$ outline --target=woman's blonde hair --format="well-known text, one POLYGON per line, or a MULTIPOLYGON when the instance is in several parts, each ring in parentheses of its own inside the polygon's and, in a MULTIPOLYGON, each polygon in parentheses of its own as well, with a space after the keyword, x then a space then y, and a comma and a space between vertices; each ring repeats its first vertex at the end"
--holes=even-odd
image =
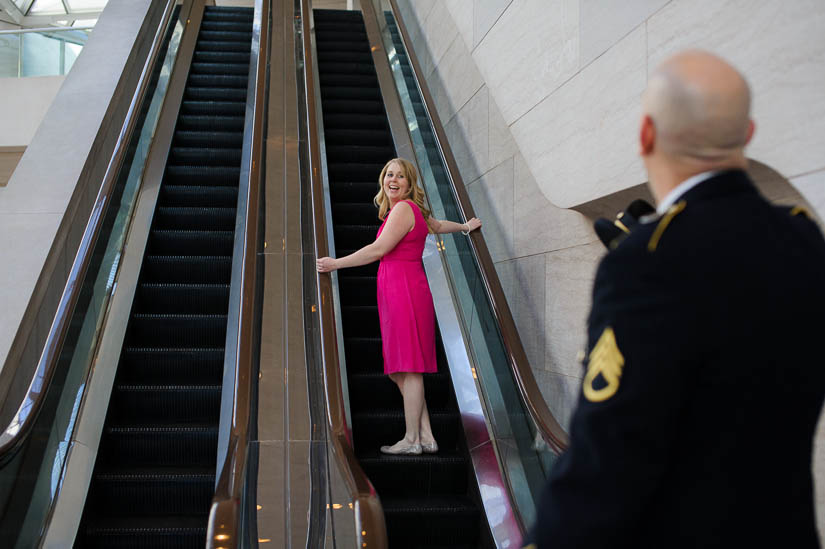
POLYGON ((405 198, 411 200, 417 205, 429 227, 430 210, 425 205, 425 196, 423 188, 418 183, 418 174, 416 168, 410 161, 403 158, 393 158, 387 162, 381 171, 378 181, 379 183, 379 191, 373 200, 379 211, 377 216, 383 221, 386 217, 390 208, 390 201, 385 193, 383 185, 383 180, 390 165, 394 163, 398 164, 403 170, 410 187, 410 191, 405 198))

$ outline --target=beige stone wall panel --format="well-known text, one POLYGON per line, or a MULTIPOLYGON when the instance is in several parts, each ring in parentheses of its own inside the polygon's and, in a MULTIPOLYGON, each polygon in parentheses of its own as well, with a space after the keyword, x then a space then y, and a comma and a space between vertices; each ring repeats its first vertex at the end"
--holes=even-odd
POLYGON ((484 236, 493 261, 498 262, 512 258, 513 252, 513 195, 513 159, 511 158, 495 167, 470 185, 467 188, 476 216, 482 219, 484 236))

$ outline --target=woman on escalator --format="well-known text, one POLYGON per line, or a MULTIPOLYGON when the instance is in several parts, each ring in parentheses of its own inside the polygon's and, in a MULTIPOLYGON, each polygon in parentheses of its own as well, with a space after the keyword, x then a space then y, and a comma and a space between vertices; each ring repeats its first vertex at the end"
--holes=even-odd
POLYGON ((481 221, 474 217, 464 224, 434 219, 424 204, 424 191, 418 184, 417 171, 412 163, 402 158, 395 158, 386 163, 379 176, 379 191, 374 200, 382 223, 375 241, 351 254, 341 258, 324 257, 317 260, 318 272, 330 272, 341 268, 356 267, 380 260, 377 281, 377 298, 385 372, 398 387, 403 399, 406 432, 404 438, 391 446, 381 446, 381 452, 389 454, 416 454, 438 452, 438 446, 434 437, 424 395, 423 373, 436 373, 435 323, 433 302, 421 259, 428 232, 440 234, 462 231, 467 234, 481 226, 481 221))

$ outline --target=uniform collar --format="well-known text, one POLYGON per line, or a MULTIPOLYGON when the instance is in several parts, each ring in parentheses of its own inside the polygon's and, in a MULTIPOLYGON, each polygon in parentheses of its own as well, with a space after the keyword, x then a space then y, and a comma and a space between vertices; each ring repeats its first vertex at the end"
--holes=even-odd
POLYGON ((665 197, 657 206, 656 213, 662 215, 683 195, 701 183, 718 175, 721 171, 709 171, 700 173, 689 178, 682 182, 668 193, 665 197))

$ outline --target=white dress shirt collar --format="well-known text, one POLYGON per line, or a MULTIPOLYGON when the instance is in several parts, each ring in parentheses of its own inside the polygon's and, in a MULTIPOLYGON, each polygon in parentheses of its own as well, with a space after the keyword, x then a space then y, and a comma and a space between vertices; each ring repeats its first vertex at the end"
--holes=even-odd
POLYGON ((683 195, 697 185, 717 175, 721 171, 708 171, 693 176, 687 179, 670 191, 658 205, 656 210, 658 215, 662 215, 683 195))

